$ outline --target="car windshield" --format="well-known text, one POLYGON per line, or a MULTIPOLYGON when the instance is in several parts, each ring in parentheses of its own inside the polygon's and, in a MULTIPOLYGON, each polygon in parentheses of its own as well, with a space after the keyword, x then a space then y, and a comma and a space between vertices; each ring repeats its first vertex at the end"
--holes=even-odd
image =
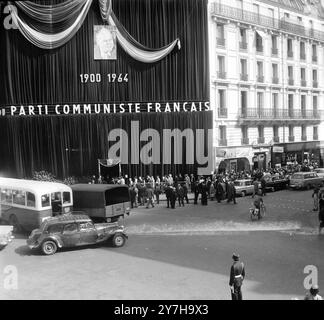
POLYGON ((236 186, 240 186, 244 185, 244 182, 238 181, 234 181, 234 185, 236 186))
POLYGON ((302 179, 305 177, 301 174, 293 174, 292 179, 302 179))

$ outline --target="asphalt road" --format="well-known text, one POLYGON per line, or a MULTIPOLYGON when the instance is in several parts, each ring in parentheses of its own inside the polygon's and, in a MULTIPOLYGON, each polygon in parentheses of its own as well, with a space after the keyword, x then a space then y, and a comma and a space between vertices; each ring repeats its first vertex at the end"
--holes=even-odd
POLYGON ((269 194, 265 198, 267 213, 263 221, 250 222, 247 212, 251 202, 251 197, 238 198, 238 205, 212 202, 207 207, 191 204, 181 208, 165 209, 165 202, 152 209, 138 208, 125 220, 130 238, 123 248, 112 248, 107 245, 74 249, 65 249, 52 256, 44 256, 31 252, 26 245, 25 238, 22 234, 0 252, 0 283, 6 283, 8 275, 7 266, 14 266, 18 273, 17 289, 8 289, 0 286, 0 299, 167 299, 230 299, 228 280, 232 251, 238 251, 246 265, 246 277, 243 287, 244 299, 302 299, 306 291, 303 285, 305 277, 304 268, 308 265, 317 266, 319 287, 324 289, 324 262, 323 258, 324 236, 317 236, 317 213, 311 212, 312 204, 311 191, 283 191, 269 194))

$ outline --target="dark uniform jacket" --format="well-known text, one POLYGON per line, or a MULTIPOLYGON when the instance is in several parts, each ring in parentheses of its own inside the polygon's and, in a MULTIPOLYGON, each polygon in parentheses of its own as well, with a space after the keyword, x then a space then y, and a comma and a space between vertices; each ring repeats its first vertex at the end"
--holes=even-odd
POLYGON ((243 262, 237 261, 235 261, 231 267, 230 274, 230 278, 229 285, 232 286, 241 286, 243 281, 245 277, 245 270, 243 262), (241 275, 241 277, 238 276, 241 275))

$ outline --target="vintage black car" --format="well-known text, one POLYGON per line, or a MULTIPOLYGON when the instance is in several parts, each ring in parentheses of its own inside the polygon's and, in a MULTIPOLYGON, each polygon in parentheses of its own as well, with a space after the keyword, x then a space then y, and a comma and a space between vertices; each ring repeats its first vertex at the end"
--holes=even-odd
POLYGON ((282 190, 287 188, 289 184, 289 179, 285 177, 275 176, 269 176, 267 177, 269 178, 265 179, 266 183, 266 189, 269 190, 273 191, 282 190))
POLYGON ((111 240, 113 245, 116 247, 120 247, 125 244, 127 237, 124 226, 118 225, 118 222, 112 223, 102 223, 94 224, 90 218, 86 215, 78 214, 79 215, 68 214, 57 216, 58 217, 49 218, 42 223, 39 229, 33 230, 27 241, 28 246, 32 249, 39 249, 46 255, 54 254, 58 248, 80 246, 101 243, 111 240))

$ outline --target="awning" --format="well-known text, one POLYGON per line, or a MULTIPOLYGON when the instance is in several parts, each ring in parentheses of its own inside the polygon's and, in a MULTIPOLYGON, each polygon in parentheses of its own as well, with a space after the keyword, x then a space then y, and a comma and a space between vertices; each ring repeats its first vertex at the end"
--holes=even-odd
POLYGON ((256 34, 257 32, 261 38, 265 38, 266 37, 266 33, 262 31, 258 30, 256 30, 256 34))

